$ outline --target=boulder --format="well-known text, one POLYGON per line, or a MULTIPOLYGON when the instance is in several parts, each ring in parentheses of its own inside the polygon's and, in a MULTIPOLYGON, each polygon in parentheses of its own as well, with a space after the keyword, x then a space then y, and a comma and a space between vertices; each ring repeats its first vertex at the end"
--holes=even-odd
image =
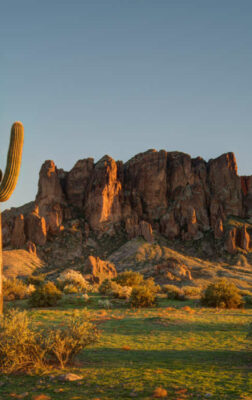
POLYGON ((102 260, 98 257, 89 256, 86 264, 84 268, 84 274, 87 274, 86 278, 88 278, 92 281, 97 283, 101 283, 104 279, 111 279, 117 276, 117 272, 114 264, 110 263, 112 262, 102 260))

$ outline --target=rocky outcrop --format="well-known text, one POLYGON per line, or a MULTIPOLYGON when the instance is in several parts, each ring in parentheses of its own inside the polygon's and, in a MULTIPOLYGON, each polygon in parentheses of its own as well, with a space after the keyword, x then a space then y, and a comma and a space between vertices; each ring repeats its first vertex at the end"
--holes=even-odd
POLYGON ((56 232, 60 226, 63 220, 64 211, 64 206, 66 205, 66 201, 61 182, 61 180, 64 181, 65 174, 63 170, 58 170, 52 160, 48 160, 44 162, 41 168, 39 176, 38 191, 35 201, 39 208, 40 216, 45 218, 47 229, 52 232, 56 232))
POLYGON ((94 167, 94 161, 92 157, 87 159, 79 160, 70 171, 67 175, 66 180, 66 193, 67 199, 69 204, 82 209, 87 195, 87 190, 94 167))
POLYGON ((235 228, 233 228, 228 231, 226 239, 224 245, 225 250, 229 253, 231 254, 235 254, 237 251, 236 241, 237 239, 237 229, 235 228))
POLYGON ((186 153, 150 150, 137 155, 124 164, 120 161, 117 162, 107 155, 94 164, 93 158, 79 160, 69 172, 57 168, 53 161, 48 160, 42 165, 39 178, 38 191, 35 202, 39 209, 35 217, 30 216, 31 211, 10 213, 8 217, 3 216, 3 240, 5 245, 11 243, 17 246, 18 229, 22 230, 20 221, 15 223, 15 218, 22 213, 25 221, 25 241, 34 239, 27 236, 28 227, 32 224, 42 233, 38 244, 44 242, 47 234, 60 234, 64 224, 73 219, 81 219, 83 238, 86 242, 93 234, 100 237, 104 234, 115 236, 118 231, 124 231, 129 239, 142 235, 150 243, 153 239, 154 233, 163 235, 169 239, 196 240, 201 239, 206 231, 211 230, 216 240, 225 239, 225 249, 234 253, 236 246, 243 247, 250 234, 245 235, 241 246, 230 232, 224 230, 228 216, 252 218, 252 177, 238 177, 235 157, 233 153, 228 153, 207 162, 199 157, 193 159, 186 153), (46 225, 46 235, 44 231, 43 219, 46 225))
POLYGON ((250 236, 245 225, 244 225, 241 230, 240 235, 240 246, 243 250, 248 251, 249 251, 250 245, 250 236))
POLYGON ((25 244, 26 240, 25 231, 25 223, 23 214, 20 214, 20 215, 16 217, 14 227, 12 232, 11 241, 11 246, 14 248, 22 248, 25 244))
POLYGON ((252 221, 252 176, 245 176, 241 177, 241 183, 243 198, 243 202, 244 216, 250 219, 251 223, 252 221))
POLYGON ((117 272, 115 266, 111 262, 105 261, 102 260, 98 257, 89 256, 86 264, 84 268, 84 273, 86 278, 92 281, 97 283, 101 283, 104 279, 111 279, 117 276, 117 272))
POLYGON ((161 276, 167 280, 170 281, 188 281, 192 280, 191 272, 190 271, 187 266, 183 265, 181 262, 174 258, 168 258, 165 263, 156 265, 154 269, 155 273, 157 276, 161 276))
POLYGON ((43 246, 46 242, 47 236, 46 223, 44 218, 39 215, 39 212, 38 207, 35 207, 34 211, 32 212, 26 217, 25 222, 25 233, 28 240, 38 245, 39 245, 43 246))
POLYGON ((110 156, 104 156, 95 166, 89 185, 86 201, 84 209, 84 213, 88 221, 91 228, 95 231, 105 231, 109 224, 113 224, 121 221, 122 216, 121 213, 121 209, 122 183, 120 177, 120 171, 121 163, 117 164, 110 156))

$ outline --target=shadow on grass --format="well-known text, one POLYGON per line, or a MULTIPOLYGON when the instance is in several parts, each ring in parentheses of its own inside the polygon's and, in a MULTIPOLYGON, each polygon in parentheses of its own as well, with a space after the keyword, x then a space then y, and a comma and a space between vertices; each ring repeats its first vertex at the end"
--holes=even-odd
POLYGON ((247 333, 247 325, 238 326, 237 323, 227 323, 221 322, 211 323, 197 321, 185 320, 175 316, 173 317, 165 317, 133 318, 125 318, 120 320, 116 320, 111 319, 103 323, 101 327, 107 333, 113 334, 116 330, 118 334, 127 336, 131 335, 154 334, 159 331, 162 332, 182 332, 186 333, 191 332, 197 333, 204 332, 210 332, 214 333, 218 332, 230 332, 228 333, 240 331, 247 333))
POLYGON ((240 371, 244 368, 244 370, 249 369, 249 363, 251 359, 250 355, 245 351, 241 352, 237 351, 217 350, 213 351, 205 350, 127 350, 115 348, 96 348, 94 349, 87 349, 81 354, 80 358, 85 361, 90 368, 104 368, 105 365, 108 368, 114 368, 129 367, 134 369, 143 368, 152 368, 150 369, 163 368, 174 369, 183 371, 187 365, 187 367, 197 368, 199 370, 204 370, 210 367, 236 369, 238 366, 240 371))

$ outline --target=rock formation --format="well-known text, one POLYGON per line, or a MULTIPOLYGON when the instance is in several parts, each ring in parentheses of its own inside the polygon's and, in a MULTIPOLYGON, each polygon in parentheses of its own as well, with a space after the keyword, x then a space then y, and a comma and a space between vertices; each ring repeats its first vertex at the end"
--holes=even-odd
POLYGON ((102 260, 98 257, 89 256, 86 264, 84 268, 84 273, 86 278, 88 278, 92 281, 97 283, 101 283, 103 280, 108 278, 111 279, 117 276, 117 272, 115 266, 111 262, 105 261, 102 260))
POLYGON ((228 153, 207 162, 199 157, 193 159, 186 153, 150 150, 137 155, 124 164, 120 161, 117 162, 107 155, 95 163, 92 158, 79 160, 69 172, 57 168, 53 161, 48 160, 42 165, 39 177, 38 191, 35 201, 38 210, 33 212, 34 203, 27 207, 7 211, 3 213, 3 237, 4 245, 12 244, 13 247, 23 247, 28 240, 41 247, 47 240, 48 235, 59 235, 69 220, 82 218, 83 238, 86 242, 92 234, 100 237, 105 234, 115 236, 118 231, 123 231, 129 239, 140 236, 151 242, 155 239, 155 235, 162 235, 169 239, 196 240, 202 239, 205 233, 210 231, 217 241, 224 240, 226 250, 231 253, 235 253, 237 245, 247 251, 251 245, 250 230, 241 233, 225 228, 227 219, 231 216, 246 219, 251 222, 252 216, 252 176, 238 177, 235 157, 233 153, 228 153))

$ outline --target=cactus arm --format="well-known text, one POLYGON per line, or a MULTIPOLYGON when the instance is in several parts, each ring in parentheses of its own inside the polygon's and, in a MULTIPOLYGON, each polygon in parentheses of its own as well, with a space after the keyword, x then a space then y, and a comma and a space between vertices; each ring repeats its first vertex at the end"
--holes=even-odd
POLYGON ((15 122, 12 126, 11 130, 11 134, 8 154, 7 158, 7 162, 5 172, 0 187, 0 202, 3 202, 9 199, 14 190, 17 183, 19 173, 21 164, 23 143, 24 135, 24 130, 23 126, 21 122, 15 122))

